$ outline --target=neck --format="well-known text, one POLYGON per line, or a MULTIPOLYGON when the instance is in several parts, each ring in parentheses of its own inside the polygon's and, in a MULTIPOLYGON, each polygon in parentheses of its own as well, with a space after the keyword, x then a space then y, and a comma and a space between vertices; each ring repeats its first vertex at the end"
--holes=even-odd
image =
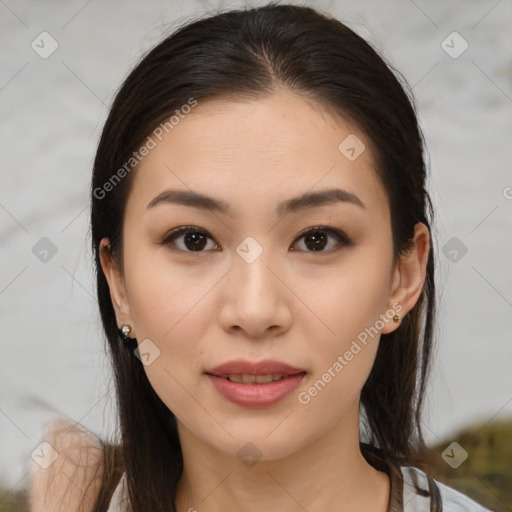
POLYGON ((176 505, 178 512, 198 511, 221 512, 275 510, 286 512, 301 510, 312 512, 334 510, 387 512, 390 490, 389 477, 368 464, 360 452, 359 441, 359 418, 357 413, 357 421, 352 421, 350 426, 345 428, 339 425, 312 443, 285 457, 274 460, 260 460, 249 466, 200 440, 182 424, 178 421, 184 464, 183 474, 178 484, 176 505))

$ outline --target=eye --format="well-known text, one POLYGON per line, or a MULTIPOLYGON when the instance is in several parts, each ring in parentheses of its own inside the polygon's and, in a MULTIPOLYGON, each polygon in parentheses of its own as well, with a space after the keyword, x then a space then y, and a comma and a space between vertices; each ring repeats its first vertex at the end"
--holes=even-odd
POLYGON ((298 240, 304 239, 304 246, 307 248, 305 252, 331 252, 340 248, 343 246, 351 245, 352 241, 342 232, 336 229, 320 226, 316 227, 310 228, 299 236, 298 240), (337 248, 335 243, 334 249, 329 247, 329 238, 335 238, 337 245, 337 248), (326 248, 327 246, 327 250, 323 250, 326 248))
MULTIPOLYGON (((205 252, 205 248, 208 244, 208 239, 213 240, 209 234, 203 230, 193 226, 183 226, 172 231, 165 236, 160 245, 168 246, 172 249, 175 249, 187 252, 205 252), (180 244, 175 242, 183 242, 180 244)), ((214 245, 213 250, 218 247, 215 243, 214 245)))
MULTIPOLYGON (((205 231, 194 226, 183 226, 173 230, 164 237, 160 244, 169 247, 174 250, 178 250, 186 252, 205 252, 208 250, 219 250, 219 246, 213 242, 212 237, 205 231), (209 239, 213 246, 208 247, 209 239)), ((322 226, 310 228, 301 234, 296 240, 304 239, 304 243, 306 252, 331 252, 345 246, 353 244, 348 236, 339 230, 322 226), (334 248, 329 246, 329 238, 335 239, 334 248)))

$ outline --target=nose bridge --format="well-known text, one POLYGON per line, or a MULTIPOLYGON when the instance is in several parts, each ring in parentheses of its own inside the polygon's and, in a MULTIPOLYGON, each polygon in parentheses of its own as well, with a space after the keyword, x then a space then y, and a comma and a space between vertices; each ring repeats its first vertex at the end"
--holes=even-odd
POLYGON ((254 237, 248 236, 236 247, 231 271, 226 282, 227 290, 224 295, 225 301, 222 307, 220 318, 225 328, 236 325, 254 336, 263 333, 269 326, 278 326, 282 327, 290 321, 291 315, 286 305, 285 288, 282 282, 274 275, 280 271, 274 268, 277 262, 271 253, 254 237))
POLYGON ((239 300, 245 296, 250 299, 258 301, 266 296, 266 301, 271 300, 269 295, 273 295, 275 287, 277 283, 273 282, 275 277, 268 267, 272 258, 268 248, 264 247, 261 238, 259 242, 254 236, 247 236, 236 248, 236 257, 234 263, 234 279, 240 287, 242 297, 238 296, 239 300))

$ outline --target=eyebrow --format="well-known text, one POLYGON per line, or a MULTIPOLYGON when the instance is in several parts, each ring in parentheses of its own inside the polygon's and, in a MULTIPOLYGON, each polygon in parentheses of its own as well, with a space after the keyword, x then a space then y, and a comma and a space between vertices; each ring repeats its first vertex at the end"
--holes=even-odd
MULTIPOLYGON (((352 204, 364 209, 366 208, 363 202, 355 194, 341 189, 337 188, 314 192, 309 192, 297 197, 286 200, 278 204, 276 208, 277 214, 282 216, 288 213, 292 213, 339 202, 352 204)), ((213 198, 193 191, 173 190, 166 190, 158 195, 148 203, 146 210, 150 209, 163 204, 177 204, 202 209, 208 211, 216 212, 227 215, 231 214, 231 208, 229 204, 222 200, 213 198)))

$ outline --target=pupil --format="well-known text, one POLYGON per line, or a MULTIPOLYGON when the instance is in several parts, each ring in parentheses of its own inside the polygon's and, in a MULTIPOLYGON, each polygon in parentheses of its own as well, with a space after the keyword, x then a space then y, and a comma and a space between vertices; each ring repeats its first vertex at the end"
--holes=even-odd
POLYGON ((185 243, 188 249, 194 250, 199 250, 203 249, 206 244, 206 238, 203 234, 199 233, 190 233, 185 236, 185 243), (190 246, 187 242, 187 241, 191 241, 192 243, 190 246))
POLYGON ((327 238, 324 233, 320 232, 316 232, 306 237, 306 246, 314 251, 320 250, 324 248, 326 244, 326 238, 327 238), (308 240, 312 240, 314 244, 308 244, 308 240))

